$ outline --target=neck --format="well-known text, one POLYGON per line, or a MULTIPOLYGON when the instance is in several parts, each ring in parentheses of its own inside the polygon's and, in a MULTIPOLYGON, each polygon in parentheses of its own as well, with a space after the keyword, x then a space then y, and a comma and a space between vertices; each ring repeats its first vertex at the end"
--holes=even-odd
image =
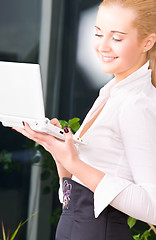
POLYGON ((130 68, 125 72, 118 73, 114 74, 115 78, 115 83, 117 83, 123 80, 129 76, 133 73, 135 72, 144 65, 147 61, 147 59, 145 60, 140 63, 139 63, 132 68, 130 68))

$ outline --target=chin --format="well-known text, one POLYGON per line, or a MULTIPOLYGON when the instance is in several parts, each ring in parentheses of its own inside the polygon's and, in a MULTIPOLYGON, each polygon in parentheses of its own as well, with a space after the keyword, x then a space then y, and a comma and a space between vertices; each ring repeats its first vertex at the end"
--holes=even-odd
POLYGON ((116 72, 115 69, 115 68, 108 66, 104 66, 103 62, 101 65, 102 72, 103 71, 105 73, 110 74, 114 74, 116 72))
POLYGON ((100 58, 101 67, 102 71, 109 74, 113 74, 119 71, 120 71, 121 66, 120 65, 118 60, 116 59, 115 61, 109 62, 105 62, 101 61, 101 60, 100 58))

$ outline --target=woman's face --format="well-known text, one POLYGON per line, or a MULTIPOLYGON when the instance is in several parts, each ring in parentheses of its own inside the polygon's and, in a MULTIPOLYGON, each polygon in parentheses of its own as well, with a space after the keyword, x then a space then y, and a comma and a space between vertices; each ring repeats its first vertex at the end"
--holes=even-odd
POLYGON ((144 52, 144 46, 143 41, 139 43, 137 30, 132 24, 136 16, 134 11, 131 9, 121 7, 117 5, 113 5, 115 6, 111 6, 105 7, 106 6, 101 6, 98 12, 95 29, 96 33, 93 45, 96 52, 100 60, 101 65, 102 69, 105 73, 114 73, 117 82, 125 78, 142 66, 146 61, 146 55, 144 52))

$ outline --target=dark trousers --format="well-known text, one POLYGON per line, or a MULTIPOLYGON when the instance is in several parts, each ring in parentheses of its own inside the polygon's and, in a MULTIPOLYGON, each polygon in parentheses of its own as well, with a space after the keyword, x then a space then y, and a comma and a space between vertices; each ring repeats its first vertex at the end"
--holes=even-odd
POLYGON ((56 240, 131 240, 129 232, 129 228, 127 224, 127 215, 121 212, 110 206, 109 206, 100 214, 98 218, 94 218, 94 204, 93 193, 87 188, 68 178, 63 178, 63 192, 64 198, 63 209, 62 214, 59 221, 56 233, 56 240))

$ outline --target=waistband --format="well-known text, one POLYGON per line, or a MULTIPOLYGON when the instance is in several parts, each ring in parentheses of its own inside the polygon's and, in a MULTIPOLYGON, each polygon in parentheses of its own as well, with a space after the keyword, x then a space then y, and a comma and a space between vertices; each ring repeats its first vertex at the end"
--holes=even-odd
MULTIPOLYGON (((78 217, 82 217, 88 219, 95 219, 94 210, 94 193, 86 187, 80 184, 69 178, 63 178, 63 213, 66 214, 71 214, 78 217)), ((121 212, 109 205, 103 211, 100 215, 99 217, 104 216, 109 214, 117 216, 121 218, 123 218, 123 220, 127 222, 127 215, 121 212)))

